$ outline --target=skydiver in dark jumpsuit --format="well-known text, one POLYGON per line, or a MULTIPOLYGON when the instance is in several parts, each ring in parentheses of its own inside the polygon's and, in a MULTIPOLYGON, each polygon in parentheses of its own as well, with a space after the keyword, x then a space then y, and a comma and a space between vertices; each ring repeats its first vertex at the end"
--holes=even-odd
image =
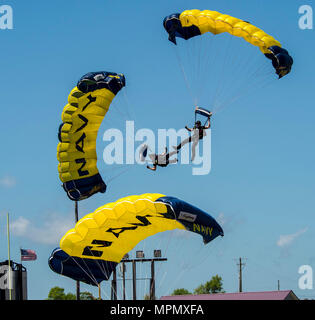
POLYGON ((171 159, 168 159, 179 152, 177 151, 175 151, 168 153, 167 150, 168 152, 167 148, 165 148, 165 152, 161 154, 150 154, 149 156, 151 159, 153 163, 153 167, 147 166, 147 168, 153 171, 155 171, 157 167, 158 166, 163 167, 167 167, 169 164, 178 162, 178 158, 169 160, 171 159))
POLYGON ((189 132, 193 132, 193 134, 189 137, 182 141, 181 141, 179 145, 173 147, 177 152, 186 144, 192 142, 192 156, 191 161, 194 161, 195 155, 195 150, 200 140, 202 140, 205 135, 206 137, 206 130, 210 128, 211 124, 210 119, 212 115, 212 113, 208 116, 207 124, 203 126, 199 120, 195 122, 195 124, 193 128, 188 128, 186 125, 185 127, 189 132))

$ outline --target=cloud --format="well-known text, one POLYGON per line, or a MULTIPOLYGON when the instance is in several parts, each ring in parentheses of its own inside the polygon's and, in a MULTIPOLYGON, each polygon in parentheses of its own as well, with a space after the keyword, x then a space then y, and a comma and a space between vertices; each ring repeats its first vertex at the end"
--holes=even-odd
POLYGON ((308 229, 307 227, 305 228, 300 230, 295 233, 286 235, 280 235, 278 242, 277 240, 277 245, 280 247, 284 247, 288 246, 297 238, 301 235, 305 233, 308 229))
POLYGON ((29 220, 23 217, 19 217, 19 218, 11 222, 10 228, 13 235, 20 237, 26 238, 34 242, 42 244, 51 245, 53 244, 58 245, 61 238, 68 230, 74 226, 74 219, 69 217, 60 216, 60 215, 53 214, 46 219, 42 226, 36 226, 29 220))
POLYGON ((15 186, 16 184, 16 179, 14 177, 8 176, 4 176, 4 177, 0 179, 0 185, 6 188, 11 188, 15 186))
POLYGON ((30 221, 22 217, 19 217, 18 219, 12 222, 11 223, 10 228, 12 233, 17 236, 23 236, 28 233, 28 231, 30 228, 30 221))

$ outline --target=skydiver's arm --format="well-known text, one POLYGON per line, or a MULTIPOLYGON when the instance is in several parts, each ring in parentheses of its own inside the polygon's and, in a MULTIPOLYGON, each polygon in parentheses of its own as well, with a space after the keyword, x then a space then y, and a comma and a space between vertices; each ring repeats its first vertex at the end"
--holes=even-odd
POLYGON ((187 129, 190 133, 193 129, 189 128, 186 126, 185 125, 186 131, 187 129))
POLYGON ((167 147, 165 147, 165 151, 160 155, 165 156, 166 155, 168 151, 167 147))
POLYGON ((211 126, 211 120, 210 120, 213 114, 212 113, 211 111, 208 117, 208 123, 205 127, 205 129, 209 129, 211 126))
POLYGON ((210 116, 208 119, 208 124, 203 128, 205 129, 209 129, 211 127, 210 116))

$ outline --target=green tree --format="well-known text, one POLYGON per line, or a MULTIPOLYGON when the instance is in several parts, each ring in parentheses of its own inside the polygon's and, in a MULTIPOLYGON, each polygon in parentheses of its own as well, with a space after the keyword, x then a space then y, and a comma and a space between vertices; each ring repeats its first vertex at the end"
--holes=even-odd
MULTIPOLYGON (((53 287, 49 292, 47 300, 76 300, 76 295, 75 295, 72 293, 67 293, 67 295, 64 291, 64 288, 57 287, 53 287)), ((80 299, 83 300, 93 300, 95 299, 93 295, 91 293, 87 292, 81 292, 80 295, 80 299)))
POLYGON ((81 292, 80 295, 80 300, 96 300, 96 299, 90 292, 84 291, 86 292, 81 292))
POLYGON ((222 279, 220 276, 216 275, 204 284, 202 284, 199 286, 194 290, 194 294, 207 294, 224 293, 222 281, 222 279))
POLYGON ((175 289, 171 295, 173 296, 176 295, 187 295, 191 294, 188 290, 183 288, 178 288, 180 289, 175 289))
POLYGON ((64 289, 65 288, 56 287, 52 287, 48 295, 48 300, 75 300, 76 298, 74 294, 70 293, 65 294, 64 289))

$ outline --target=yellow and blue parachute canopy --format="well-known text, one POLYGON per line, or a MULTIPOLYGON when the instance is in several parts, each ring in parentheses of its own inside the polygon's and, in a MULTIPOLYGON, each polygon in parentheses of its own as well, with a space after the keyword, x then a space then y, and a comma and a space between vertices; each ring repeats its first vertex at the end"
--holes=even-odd
POLYGON ((96 286, 104 280, 108 280, 115 269, 118 263, 108 261, 100 260, 85 259, 76 257, 72 257, 59 248, 55 248, 52 252, 48 260, 48 264, 51 270, 59 274, 70 278, 74 280, 83 282, 87 284, 96 286))
POLYGON ((60 142, 57 148, 57 158, 59 162, 58 168, 60 180, 63 182, 63 187, 70 199, 75 201, 85 199, 98 192, 104 193, 106 190, 106 185, 98 171, 97 166, 96 141, 99 128, 105 116, 114 97, 125 85, 125 79, 124 75, 111 72, 102 71, 98 72, 92 72, 85 75, 79 80, 77 85, 70 93, 68 99, 68 103, 64 108, 62 114, 62 123, 59 128, 58 138, 60 142))
POLYGON ((163 25, 169 35, 169 40, 175 44, 176 44, 176 38, 181 38, 187 40, 196 36, 202 35, 208 32, 214 35, 226 32, 234 36, 242 38, 251 44, 260 48, 260 49, 266 57, 272 60, 272 64, 280 78, 284 76, 290 72, 293 62, 293 60, 288 51, 282 48, 280 42, 257 27, 250 23, 234 17, 214 11, 206 10, 202 11, 196 9, 192 10, 186 10, 181 13, 175 13, 164 18, 163 25))
POLYGON ((180 229, 190 231, 201 235, 205 244, 224 234, 220 225, 207 213, 183 201, 173 197, 169 197, 161 194, 148 193, 148 194, 129 196, 107 204, 99 208, 78 221, 74 229, 69 230, 63 237, 60 242, 60 248, 69 255, 73 257, 110 261, 119 263, 126 253, 130 251, 142 240, 157 233, 169 230, 180 229))

